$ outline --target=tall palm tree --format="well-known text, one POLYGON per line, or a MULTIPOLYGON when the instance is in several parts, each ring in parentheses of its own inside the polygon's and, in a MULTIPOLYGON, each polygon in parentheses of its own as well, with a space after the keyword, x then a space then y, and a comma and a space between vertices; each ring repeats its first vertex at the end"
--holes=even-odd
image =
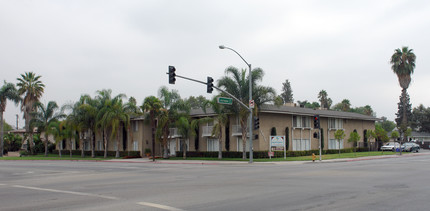
POLYGON ((119 156, 119 152, 121 144, 119 137, 119 131, 121 127, 121 123, 128 124, 130 120, 130 116, 128 114, 124 109, 124 106, 121 98, 120 97, 116 97, 116 98, 106 102, 105 107, 100 111, 103 115, 100 120, 106 129, 107 126, 111 129, 111 133, 110 137, 112 140, 115 135, 116 135, 117 141, 116 158, 120 157, 119 156))
POLYGON ((33 154, 33 138, 32 134, 33 132, 30 127, 31 113, 35 111, 34 103, 38 102, 44 92, 45 85, 40 80, 41 76, 39 76, 32 72, 26 72, 23 74, 21 74, 21 78, 17 78, 18 82, 17 84, 18 90, 18 94, 24 96, 21 102, 21 111, 24 111, 25 127, 26 133, 30 134, 29 137, 30 152, 33 154))
POLYGON ((54 101, 50 101, 46 106, 42 103, 38 102, 36 102, 35 106, 37 107, 36 112, 35 112, 31 114, 33 117, 30 123, 32 126, 36 127, 39 133, 45 132, 44 133, 44 142, 43 140, 45 151, 45 156, 48 156, 48 132, 49 126, 51 122, 58 121, 63 118, 67 116, 62 113, 63 112, 55 112, 58 110, 58 106, 56 102, 54 101))
MULTIPOLYGON (((402 109, 403 109, 401 122, 398 125, 402 134, 405 132, 408 124, 407 114, 406 107, 407 109, 407 104, 406 100, 407 96, 407 90, 410 84, 411 80, 411 76, 414 72, 416 56, 413 52, 413 49, 408 49, 408 47, 402 47, 402 49, 396 49, 390 60, 391 68, 398 77, 399 83, 402 90, 401 99, 402 97, 402 105, 403 103, 402 109)), ((403 135, 403 139, 404 137, 405 141, 407 137, 403 135)))
POLYGON ((98 105, 98 101, 95 99, 91 98, 91 96, 87 95, 82 95, 80 99, 81 103, 81 105, 79 105, 79 109, 82 113, 80 114, 85 127, 86 128, 88 129, 90 141, 91 157, 94 158, 95 156, 95 135, 97 131, 97 121, 98 105))
POLYGON ((3 114, 6 109, 7 101, 8 100, 15 102, 16 106, 20 101, 21 99, 14 84, 5 82, 4 80, 4 84, 0 89, 0 139, 0 157, 4 156, 3 155, 4 147, 4 139, 3 141, 4 135, 4 125, 3 114))
MULTIPOLYGON (((134 97, 130 97, 127 103, 125 104, 124 105, 124 111, 129 115, 130 119, 130 121, 129 122, 125 122, 125 125, 127 128, 128 133, 130 138, 128 139, 131 141, 133 141, 133 133, 131 130, 131 118, 136 116, 140 114, 139 108, 137 105, 136 99, 134 97)), ((129 146, 129 142, 127 139, 127 146, 129 146)), ((126 149, 128 153, 128 151, 130 150, 126 149)), ((137 123, 138 122, 134 123, 137 124, 137 123)))
POLYGON ((321 90, 318 94, 318 97, 322 108, 330 109, 330 107, 332 103, 332 102, 331 98, 328 98, 328 95, 326 91, 325 90, 321 90))
POLYGON ((215 117, 211 118, 214 123, 213 129, 211 133, 212 136, 218 138, 218 159, 222 159, 222 145, 223 147, 222 140, 222 132, 225 127, 228 123, 229 120, 227 112, 224 106, 218 103, 217 102, 217 97, 215 97, 210 101, 208 101, 204 104, 203 109, 206 114, 206 106, 209 106, 213 111, 216 115, 215 117))
POLYGON ((79 101, 75 103, 70 105, 66 105, 65 108, 70 109, 71 113, 67 116, 67 123, 68 121, 70 125, 73 125, 73 127, 76 131, 78 134, 77 139, 79 139, 79 143, 81 152, 81 157, 85 157, 84 148, 84 146, 83 133, 87 132, 90 128, 89 125, 90 121, 87 118, 86 114, 87 114, 85 109, 84 108, 85 98, 84 94, 83 96, 81 96, 79 101))
POLYGON ((152 137, 152 153, 153 161, 155 161, 155 133, 156 125, 155 120, 156 122, 156 117, 162 107, 162 103, 157 97, 153 96, 149 96, 145 98, 143 103, 141 107, 142 111, 147 112, 149 113, 150 123, 151 121, 152 137))
MULTIPOLYGON (((249 80, 245 70, 244 69, 240 71, 236 68, 231 66, 226 69, 225 74, 227 75, 218 80, 218 86, 234 96, 241 101, 246 105, 248 104, 249 100, 249 80)), ((267 87, 257 84, 262 81, 264 74, 263 70, 260 68, 256 68, 251 71, 252 77, 252 91, 253 95, 252 97, 255 103, 255 111, 257 111, 259 106, 265 103, 273 101, 276 97, 276 93, 274 89, 270 87, 267 87)), ((242 139, 243 155, 243 159, 246 159, 246 151, 247 125, 247 121, 249 114, 248 110, 240 106, 235 101, 231 107, 230 106, 232 112, 236 114, 239 117, 242 130, 242 139)), ((255 114, 258 112, 252 112, 255 114)))

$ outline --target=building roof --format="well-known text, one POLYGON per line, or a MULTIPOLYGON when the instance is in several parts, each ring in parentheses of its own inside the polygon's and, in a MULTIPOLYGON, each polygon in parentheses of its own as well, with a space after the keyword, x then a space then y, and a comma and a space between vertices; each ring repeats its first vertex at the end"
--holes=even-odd
MULTIPOLYGON (((265 104, 260 107, 260 113, 271 113, 288 114, 306 116, 311 116, 318 115, 321 117, 330 118, 353 119, 360 120, 377 121, 380 119, 373 116, 370 116, 357 113, 350 112, 346 112, 331 110, 325 110, 306 108, 301 107, 283 106, 278 106, 265 104)), ((196 117, 207 116, 211 116, 215 115, 211 109, 207 109, 206 113, 201 109, 194 109, 190 111, 190 115, 196 117)))

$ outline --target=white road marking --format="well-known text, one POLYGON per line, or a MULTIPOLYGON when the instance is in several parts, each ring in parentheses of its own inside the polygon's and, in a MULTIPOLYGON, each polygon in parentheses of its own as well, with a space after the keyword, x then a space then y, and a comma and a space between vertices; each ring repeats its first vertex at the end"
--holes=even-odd
POLYGON ((86 193, 70 191, 57 190, 53 189, 40 188, 36 187, 24 186, 18 185, 14 185, 11 187, 22 188, 34 190, 44 191, 60 193, 71 194, 76 195, 87 196, 91 196, 100 198, 116 200, 118 199, 117 197, 105 196, 96 194, 86 193))
POLYGON ((147 202, 138 202, 137 204, 141 205, 146 206, 162 209, 170 211, 186 211, 178 208, 177 208, 164 205, 158 204, 147 202))

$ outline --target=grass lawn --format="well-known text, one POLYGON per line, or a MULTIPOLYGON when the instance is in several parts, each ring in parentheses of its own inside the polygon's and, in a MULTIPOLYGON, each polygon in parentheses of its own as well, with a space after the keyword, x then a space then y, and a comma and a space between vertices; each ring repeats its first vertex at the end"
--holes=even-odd
MULTIPOLYGON (((379 151, 374 151, 370 152, 361 152, 351 153, 331 154, 323 154, 322 156, 322 160, 336 159, 343 158, 352 158, 365 157, 372 156, 391 155, 400 154, 395 152, 387 151, 383 152, 379 151)), ((302 156, 300 157, 287 157, 285 160, 282 156, 282 158, 262 159, 258 159, 254 158, 253 161, 256 162, 264 162, 285 161, 310 161, 312 160, 312 156, 302 156)), ((198 157, 189 157, 185 160, 218 160, 218 158, 198 157)), ((241 158, 224 158, 220 161, 248 161, 249 159, 244 160, 241 158)), ((168 159, 175 160, 183 160, 183 158, 181 157, 171 157, 168 159)), ((320 155, 316 154, 316 160, 319 160, 319 156, 320 155)), ((407 154, 407 152, 402 152, 402 154, 407 154)))
POLYGON ((73 155, 71 158, 69 154, 63 154, 60 158, 58 154, 48 154, 47 158, 46 156, 45 158, 44 154, 40 154, 42 155, 25 156, 21 157, 0 157, 0 160, 105 160, 114 159, 114 157, 110 157, 106 158, 101 157, 91 158, 90 156, 82 157, 79 155, 73 155))

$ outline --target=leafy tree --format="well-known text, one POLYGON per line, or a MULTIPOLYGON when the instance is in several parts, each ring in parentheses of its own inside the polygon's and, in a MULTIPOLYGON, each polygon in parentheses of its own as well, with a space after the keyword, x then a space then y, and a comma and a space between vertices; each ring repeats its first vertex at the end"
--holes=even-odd
POLYGON ((309 108, 316 109, 320 107, 320 104, 317 102, 313 102, 311 103, 306 100, 302 101, 297 101, 297 103, 301 106, 299 107, 309 108))
POLYGON ((389 139, 389 138, 387 134, 387 130, 386 132, 380 125, 375 125, 375 132, 374 130, 375 135, 375 139, 377 143, 377 147, 379 150, 379 144, 380 142, 384 143, 390 140, 389 139))
POLYGON ((50 123, 53 122, 58 121, 63 118, 67 116, 62 113, 63 112, 57 112, 58 108, 59 110, 57 103, 54 101, 50 101, 46 106, 42 103, 38 102, 36 102, 35 106, 37 107, 36 112, 35 112, 31 114, 33 117, 30 123, 32 126, 37 127, 38 133, 40 133, 44 132, 44 138, 43 142, 44 146, 44 150, 45 156, 48 156, 48 142, 49 144, 48 136, 48 132, 50 123))
POLYGON ((149 112, 149 116, 151 124, 152 134, 152 150, 153 156, 152 154, 153 160, 154 162, 155 160, 155 154, 154 156, 155 150, 155 131, 156 127, 155 123, 156 117, 162 108, 162 103, 157 97, 153 96, 150 96, 145 98, 143 103, 141 107, 142 111, 147 112, 149 112))
MULTIPOLYGON (((50 122, 50 123, 47 130, 48 134, 52 134, 54 136, 55 142, 57 145, 64 140, 70 137, 71 133, 65 126, 65 121, 59 122, 61 121, 52 121, 54 122, 50 122)), ((64 147, 63 145, 62 147, 58 147, 59 158, 60 157, 62 157, 62 151, 64 147)))
MULTIPOLYGON (((97 131, 97 118, 99 103, 100 102, 88 95, 82 95, 79 101, 77 106, 78 114, 79 121, 83 124, 82 126, 83 130, 88 130, 90 139, 91 157, 94 158, 95 156, 95 150, 94 152, 95 144, 95 135, 97 131)), ((83 153, 83 151, 81 151, 81 156, 83 153)), ((81 146, 83 147, 83 143, 81 146)))
MULTIPOLYGON (((131 130, 131 118, 141 114, 139 107, 137 106, 137 102, 135 98, 134 97, 130 97, 128 101, 124 106, 124 112, 130 117, 130 121, 128 124, 126 121, 127 130, 130 137, 131 142, 132 141, 134 140, 133 136, 133 132, 131 130)), ((127 150, 126 148, 127 152, 129 152, 128 148, 127 150)), ((136 123, 137 125, 137 122, 136 123)))
POLYGON ((370 143, 372 139, 376 139, 376 135, 374 131, 372 130, 366 130, 366 132, 365 136, 367 139, 369 143, 368 142, 369 152, 370 150, 370 143))
MULTIPOLYGON (((226 75, 219 80, 218 81, 218 87, 229 93, 233 95, 243 103, 247 105, 249 101, 249 79, 244 69, 240 71, 234 67, 228 67, 225 71, 226 75)), ((262 81, 264 74, 263 70, 260 68, 256 68, 251 71, 252 77, 252 97, 256 105, 253 113, 255 114, 261 104, 273 101, 276 95, 276 93, 273 88, 260 85, 257 84, 262 81)), ((239 105, 235 102, 233 102, 233 106, 230 106, 231 112, 235 114, 239 117, 242 130, 242 143, 243 153, 242 155, 243 159, 246 159, 246 153, 247 129, 247 121, 249 114, 248 110, 239 105)))
POLYGON ((394 140, 394 141, 398 141, 397 140, 400 136, 398 131, 392 131, 391 136, 390 138, 394 140))
POLYGON ((289 80, 287 79, 282 85, 282 90, 281 95, 280 95, 284 103, 292 103, 294 102, 292 90, 289 80))
POLYGON ((197 97, 191 96, 189 98, 185 99, 185 102, 189 104, 192 109, 197 109, 202 108, 203 104, 208 100, 203 96, 201 95, 197 97))
POLYGON ((385 131, 390 132, 396 127, 396 124, 392 121, 389 120, 385 117, 381 117, 381 121, 377 122, 376 121, 376 125, 378 125, 384 129, 385 131))
POLYGON ((415 130, 419 132, 430 132, 430 109, 429 107, 425 108, 421 103, 418 107, 413 108, 412 112, 411 127, 415 130))
POLYGON ((349 100, 347 99, 345 99, 343 100, 339 103, 335 105, 333 109, 335 110, 347 112, 350 111, 351 107, 351 104, 349 100))
POLYGON ((5 82, 4 80, 4 83, 2 87, 0 87, 0 157, 4 156, 3 155, 4 149, 4 141, 3 143, 4 136, 4 123, 3 114, 6 109, 7 101, 8 100, 10 100, 16 103, 17 105, 20 101, 20 97, 14 85, 15 84, 5 82))
POLYGON ((361 138, 359 134, 358 135, 357 131, 354 131, 350 133, 348 140, 349 143, 353 143, 354 145, 354 155, 356 151, 356 147, 357 143, 361 138))
POLYGON ((332 102, 331 98, 328 98, 328 95, 326 91, 325 90, 321 90, 318 95, 319 100, 322 108, 330 109, 332 102))
POLYGON ((4 135, 4 147, 6 151, 19 151, 22 145, 22 137, 18 135, 11 133, 4 135))
POLYGON ((37 76, 34 72, 26 72, 23 74, 21 74, 21 78, 17 78, 18 82, 17 84, 18 90, 18 94, 23 96, 21 103, 21 111, 24 111, 25 127, 26 133, 28 133, 30 138, 29 143, 30 149, 30 153, 33 154, 33 148, 32 150, 33 140, 33 131, 30 125, 31 117, 32 119, 31 113, 35 112, 35 108, 34 103, 38 102, 44 92, 45 85, 40 80, 41 76, 37 76))
POLYGON ((279 95, 275 97, 274 101, 274 105, 279 106, 281 106, 285 103, 284 102, 281 96, 279 95))
POLYGON ((344 131, 340 129, 339 129, 335 131, 334 136, 337 141, 338 139, 339 147, 339 157, 340 155, 340 142, 343 141, 343 140, 345 136, 344 131))
MULTIPOLYGON (((396 119, 397 125, 401 133, 405 133, 408 126, 408 123, 410 110, 409 97, 407 93, 407 90, 410 84, 411 80, 411 76, 414 72, 416 56, 413 52, 413 49, 409 49, 408 47, 402 47, 402 49, 395 49, 390 61, 392 71, 398 76, 399 83, 402 90, 401 99, 399 105, 399 111, 396 119)), ((406 140, 406 136, 402 136, 406 140)))

